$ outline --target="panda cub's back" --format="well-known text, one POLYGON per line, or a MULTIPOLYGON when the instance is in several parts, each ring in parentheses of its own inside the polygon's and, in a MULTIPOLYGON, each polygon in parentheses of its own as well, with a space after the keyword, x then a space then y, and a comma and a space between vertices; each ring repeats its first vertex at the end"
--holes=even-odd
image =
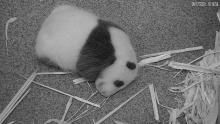
POLYGON ((76 63, 79 56, 79 54, 80 50, 85 43, 88 37, 92 30, 97 24, 97 17, 94 15, 88 12, 83 10, 76 7, 65 5, 61 5, 63 6, 56 7, 48 17, 47 17, 42 25, 37 38, 36 41, 36 45, 35 47, 37 56, 40 58, 49 58, 49 60, 56 64, 60 67, 65 70, 75 70, 76 68, 76 63))

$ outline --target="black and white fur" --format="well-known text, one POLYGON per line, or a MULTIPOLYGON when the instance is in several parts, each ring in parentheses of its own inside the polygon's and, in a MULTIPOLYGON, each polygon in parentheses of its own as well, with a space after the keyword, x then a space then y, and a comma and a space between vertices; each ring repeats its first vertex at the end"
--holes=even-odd
POLYGON ((121 28, 114 24, 100 19, 96 16, 86 11, 76 7, 67 5, 60 5, 54 9, 51 13, 45 20, 40 30, 36 40, 36 47, 35 45, 36 55, 41 59, 49 59, 53 63, 65 70, 71 70, 77 72, 81 76, 91 81, 95 81, 96 87, 100 93, 106 97, 112 95, 121 89, 125 87, 130 83, 136 78, 138 69, 136 55, 133 49, 129 38, 126 34, 121 28))

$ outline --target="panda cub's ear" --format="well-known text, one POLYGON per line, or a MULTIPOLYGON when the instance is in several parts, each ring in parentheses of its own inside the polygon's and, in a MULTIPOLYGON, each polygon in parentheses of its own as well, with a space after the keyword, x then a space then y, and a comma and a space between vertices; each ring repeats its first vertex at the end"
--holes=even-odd
POLYGON ((128 61, 127 60, 126 66, 128 69, 133 70, 136 68, 136 64, 132 62, 128 61))

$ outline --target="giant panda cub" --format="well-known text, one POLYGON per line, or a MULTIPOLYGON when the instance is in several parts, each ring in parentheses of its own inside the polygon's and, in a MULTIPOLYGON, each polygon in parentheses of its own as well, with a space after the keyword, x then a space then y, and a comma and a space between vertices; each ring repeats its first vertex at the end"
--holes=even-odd
POLYGON ((99 18, 95 15, 80 8, 74 6, 66 5, 60 5, 55 7, 49 16, 44 21, 37 36, 35 48, 36 54, 41 61, 46 59, 62 69, 68 71, 72 71, 78 73, 82 77, 90 81, 94 81, 97 89, 102 95, 106 97, 110 96, 114 94, 119 90, 124 88, 136 78, 138 70, 137 64, 137 60, 135 52, 132 46, 129 38, 125 32, 118 26, 110 22, 103 20, 99 18))

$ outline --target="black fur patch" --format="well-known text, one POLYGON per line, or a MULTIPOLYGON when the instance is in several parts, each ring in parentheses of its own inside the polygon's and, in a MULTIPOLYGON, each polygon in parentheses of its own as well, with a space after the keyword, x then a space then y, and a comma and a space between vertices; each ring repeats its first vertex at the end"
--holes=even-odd
POLYGON ((80 53, 79 59, 76 66, 77 68, 77 73, 81 76, 89 80, 95 81, 98 76, 99 76, 101 71, 107 67, 113 64, 116 60, 115 54, 115 50, 111 42, 111 38, 110 33, 108 29, 110 27, 117 27, 113 23, 102 20, 98 20, 98 24, 91 32, 85 44, 81 50, 80 53))
POLYGON ((128 61, 126 64, 126 65, 130 70, 134 70, 136 68, 136 64, 132 62, 128 61))
POLYGON ((114 81, 114 85, 119 88, 120 87, 124 85, 124 82, 119 80, 115 80, 117 81, 114 81))

